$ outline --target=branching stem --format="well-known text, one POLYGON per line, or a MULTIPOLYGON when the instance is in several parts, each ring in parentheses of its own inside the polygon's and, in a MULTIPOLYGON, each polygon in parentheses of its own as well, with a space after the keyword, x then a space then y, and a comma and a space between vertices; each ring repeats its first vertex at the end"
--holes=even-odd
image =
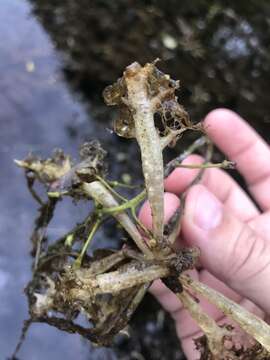
POLYGON ((127 200, 127 199, 114 190, 112 186, 108 183, 110 182, 105 181, 102 177, 98 176, 96 176, 97 180, 99 180, 113 195, 121 200, 126 202, 127 200))
POLYGON ((209 142, 207 138, 204 135, 196 140, 182 153, 177 157, 169 162, 165 167, 164 173, 164 177, 167 178, 171 173, 178 165, 179 164, 181 164, 183 160, 193 153, 199 148, 205 145, 209 142))
POLYGON ((146 196, 146 190, 143 190, 142 192, 130 200, 126 201, 125 202, 125 203, 115 207, 103 208, 100 211, 104 214, 110 214, 119 213, 124 211, 128 209, 135 209, 139 204, 139 203, 143 201, 146 196))
MULTIPOLYGON (((95 181, 91 183, 84 183, 82 186, 83 191, 89 196, 93 198, 96 202, 100 204, 105 208, 111 208, 109 207, 115 208, 119 206, 116 200, 109 191, 100 181, 95 181)), ((128 215, 124 212, 115 212, 111 215, 115 217, 115 218, 123 227, 128 233, 134 241, 138 247, 144 254, 148 258, 152 258, 153 254, 142 237, 134 223, 131 220, 128 215)))
POLYGON ((223 312, 227 316, 231 318, 240 325, 243 330, 245 331, 261 344, 269 353, 270 351, 270 326, 266 324, 263 320, 254 315, 238 304, 227 298, 223 295, 202 283, 192 279, 186 275, 180 275, 180 281, 185 289, 189 290, 201 295, 206 298, 209 302, 213 304, 223 312))

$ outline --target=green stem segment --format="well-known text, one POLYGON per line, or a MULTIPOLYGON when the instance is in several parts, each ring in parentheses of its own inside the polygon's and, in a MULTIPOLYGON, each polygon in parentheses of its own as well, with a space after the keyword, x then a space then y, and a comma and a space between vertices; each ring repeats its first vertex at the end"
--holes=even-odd
POLYGON ((84 256, 93 237, 102 221, 102 219, 97 219, 97 220, 94 224, 92 228, 86 241, 84 244, 82 249, 77 259, 75 260, 74 265, 75 268, 79 268, 80 267, 84 256))
POLYGON ((146 196, 146 190, 143 190, 142 192, 130 200, 125 202, 125 203, 115 207, 112 207, 104 208, 101 210, 103 214, 110 214, 119 213, 124 211, 128 209, 136 208, 140 202, 142 202, 146 196))

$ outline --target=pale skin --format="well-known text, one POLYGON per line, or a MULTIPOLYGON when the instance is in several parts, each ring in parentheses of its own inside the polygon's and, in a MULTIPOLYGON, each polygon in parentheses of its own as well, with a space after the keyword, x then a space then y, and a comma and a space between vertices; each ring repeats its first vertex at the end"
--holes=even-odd
MULTIPOLYGON (((239 186, 225 171, 214 168, 206 170, 200 184, 192 187, 187 193, 181 233, 176 244, 176 248, 185 245, 199 247, 201 251, 200 264, 197 269, 192 271, 191 275, 246 307, 250 311, 267 320, 267 314, 270 315, 270 291, 269 287, 270 273, 270 148, 262 138, 237 114, 227 109, 218 109, 209 113, 204 120, 204 127, 209 137, 229 159, 236 162, 238 170, 245 179, 249 191, 257 204, 239 186)), ((200 331, 174 294, 167 289, 160 281, 156 281, 151 287, 151 291, 166 310, 171 314, 175 321, 176 329, 184 351, 189 360, 198 359, 198 354, 194 348, 193 339, 201 335, 200 331)), ((197 169, 178 168, 172 172, 165 182, 165 221, 169 220, 179 206, 179 196, 197 174, 197 169)), ((202 299, 199 300, 202 306, 216 321, 228 323, 221 313, 202 299)), ((145 203, 140 212, 140 220, 151 229, 151 213, 149 204, 145 203)), ((192 155, 183 162, 187 164, 198 164, 203 162, 203 158, 197 155, 192 155)))

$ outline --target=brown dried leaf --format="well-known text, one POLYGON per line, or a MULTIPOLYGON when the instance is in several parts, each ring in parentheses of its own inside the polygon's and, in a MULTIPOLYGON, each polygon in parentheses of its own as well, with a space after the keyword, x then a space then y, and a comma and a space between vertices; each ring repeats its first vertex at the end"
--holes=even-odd
POLYGON ((18 166, 22 167, 28 171, 32 171, 41 182, 48 185, 57 180, 66 174, 70 171, 72 165, 70 157, 67 155, 65 155, 63 151, 58 149, 53 152, 52 157, 47 159, 42 159, 39 157, 34 156, 30 154, 23 160, 15 160, 15 162, 18 166))

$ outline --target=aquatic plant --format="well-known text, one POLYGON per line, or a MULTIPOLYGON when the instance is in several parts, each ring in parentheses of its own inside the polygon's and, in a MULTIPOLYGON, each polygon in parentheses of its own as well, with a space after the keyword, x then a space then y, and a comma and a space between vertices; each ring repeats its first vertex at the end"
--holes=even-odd
POLYGON ((115 335, 124 329, 153 281, 159 279, 176 294, 205 335, 194 342, 201 353, 201 359, 270 359, 270 328, 265 322, 217 292, 184 273, 195 266, 200 254, 197 248, 174 249, 173 245, 179 233, 185 197, 185 192, 181 196, 181 206, 168 223, 164 225, 164 179, 177 167, 186 166, 181 163, 187 156, 200 148, 206 148, 205 164, 188 166, 201 168, 200 173, 190 186, 199 181, 204 170, 209 167, 233 168, 234 164, 227 160, 217 164, 211 162, 212 145, 205 135, 199 138, 180 155, 164 166, 163 153, 168 146, 173 146, 188 129, 204 133, 201 124, 193 124, 184 108, 179 104, 175 92, 179 83, 157 69, 155 61, 142 66, 136 62, 127 67, 119 80, 104 90, 104 99, 109 106, 118 106, 119 114, 114 125, 115 132, 120 136, 136 139, 140 148, 144 182, 143 190, 131 199, 127 199, 115 189, 124 184, 109 180, 105 158, 107 153, 96 140, 82 144, 80 151, 80 162, 74 164, 69 156, 57 149, 49 159, 42 159, 31 155, 22 160, 15 160, 25 171, 28 187, 33 197, 41 205, 32 236, 33 276, 26 288, 30 318, 25 323, 21 339, 14 354, 18 351, 29 325, 34 322, 44 322, 65 331, 79 334, 98 345, 110 346, 115 335), (46 231, 58 203, 67 196, 78 202, 83 199, 92 202, 92 209, 81 223, 53 243, 47 242, 46 231), (128 234, 133 243, 124 244, 119 251, 104 249, 96 251, 90 256, 88 250, 97 231, 110 217, 114 218, 128 234), (250 348, 233 346, 235 333, 231 326, 218 326, 215 321, 206 314, 195 299, 195 295, 201 295, 214 304, 256 341, 250 348), (136 216, 136 209, 144 199, 148 199, 152 213, 153 223, 152 230, 147 229, 136 216), (42 199, 33 186, 37 181, 44 185, 47 196, 46 200, 42 199), (90 322, 88 327, 81 326, 76 320, 81 313, 90 322), (156 125, 155 118, 158 114, 162 124, 156 125))

